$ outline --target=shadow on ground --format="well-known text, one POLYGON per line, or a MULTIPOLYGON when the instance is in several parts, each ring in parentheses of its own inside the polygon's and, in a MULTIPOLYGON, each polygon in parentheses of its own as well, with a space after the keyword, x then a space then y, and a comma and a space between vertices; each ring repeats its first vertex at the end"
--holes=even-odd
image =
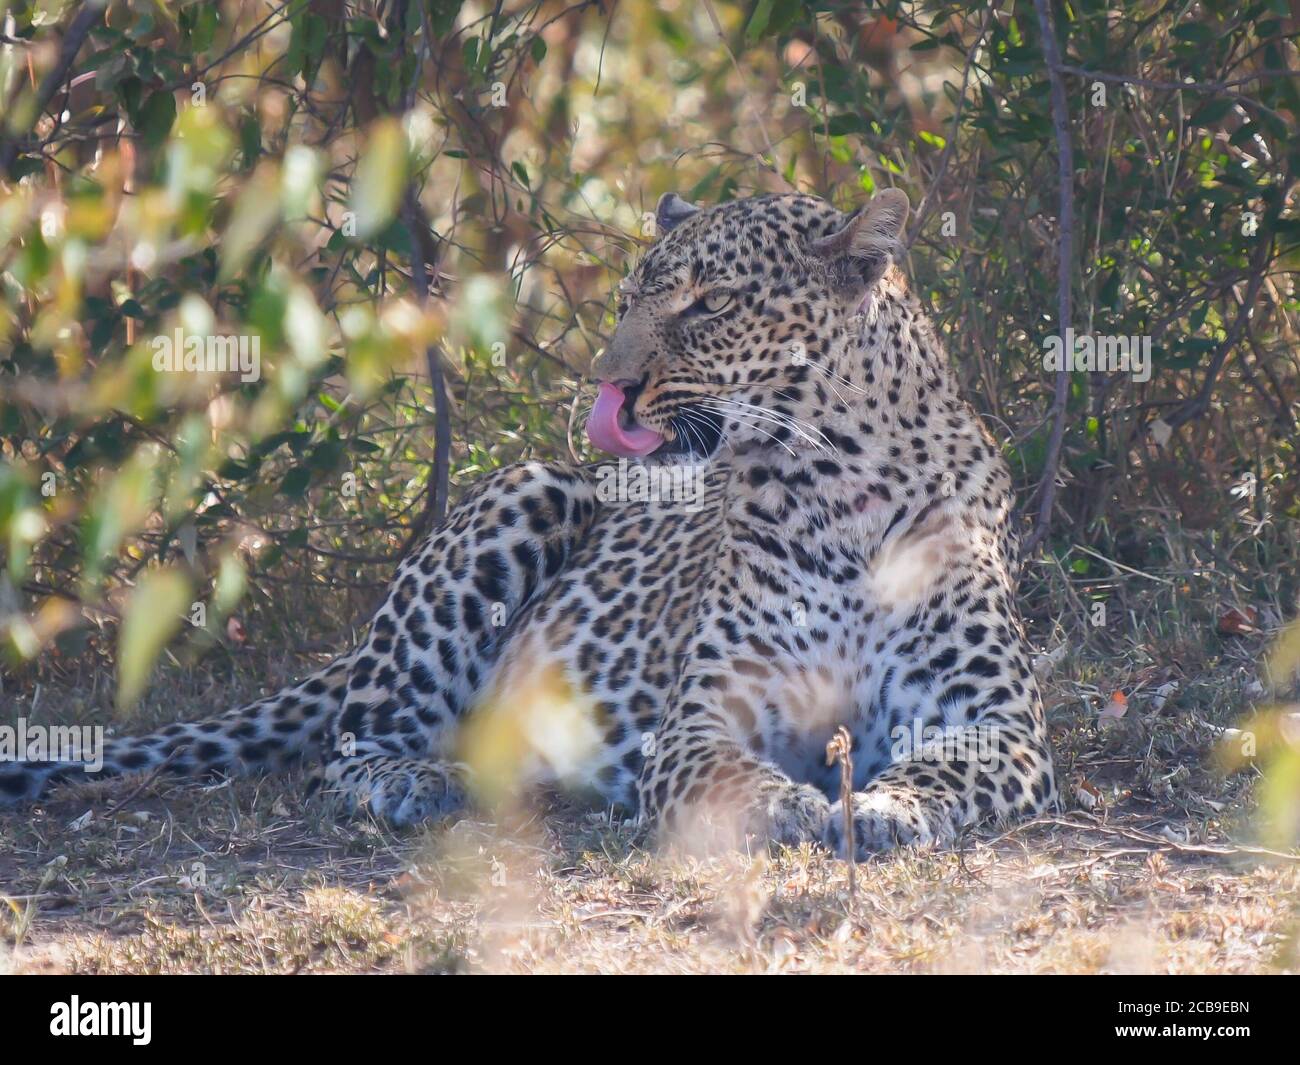
POLYGON ((1225 778, 1213 769, 1207 751, 1237 711, 1224 693, 1246 674, 1187 680, 1157 708, 1136 683, 1124 718, 1102 726, 1087 679, 1076 672, 1050 689, 1051 722, 1064 798, 1063 812, 1010 830, 973 833, 951 852, 908 851, 859 865, 856 895, 849 897, 846 865, 813 848, 703 860, 649 850, 635 827, 552 799, 530 816, 499 825, 472 819, 397 836, 365 821, 335 822, 307 799, 296 777, 203 786, 160 779, 66 785, 37 808, 0 815, 1 967, 17 972, 406 972, 484 971, 1261 972, 1299 968, 1296 901, 1300 894, 1300 861, 1248 845, 1253 775, 1225 778))

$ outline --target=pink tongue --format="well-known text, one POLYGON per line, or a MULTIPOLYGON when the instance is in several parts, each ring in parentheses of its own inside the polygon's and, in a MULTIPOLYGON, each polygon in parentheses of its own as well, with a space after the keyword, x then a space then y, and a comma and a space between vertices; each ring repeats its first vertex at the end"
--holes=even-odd
POLYGON ((664 442, 663 436, 653 430, 638 426, 626 429, 619 424, 619 414, 625 399, 623 391, 611 382, 602 382, 587 425, 588 438, 594 446, 612 454, 629 457, 645 456, 653 451, 664 442))

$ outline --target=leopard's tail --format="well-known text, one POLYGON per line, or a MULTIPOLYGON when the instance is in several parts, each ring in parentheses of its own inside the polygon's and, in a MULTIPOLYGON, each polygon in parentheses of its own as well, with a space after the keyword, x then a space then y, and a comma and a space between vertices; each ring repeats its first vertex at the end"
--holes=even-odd
MULTIPOLYGON (((343 700, 352 653, 336 660, 297 683, 246 706, 203 721, 173 724, 144 736, 104 739, 101 749, 84 737, 87 730, 64 728, 57 733, 61 748, 81 744, 70 758, 64 750, 59 756, 67 760, 28 760, 25 755, 33 751, 33 729, 12 730, 9 759, 0 762, 0 807, 37 799, 54 781, 73 779, 93 780, 101 777, 139 773, 158 768, 181 776, 240 775, 279 769, 318 754, 327 737, 328 726, 343 700), (19 750, 12 740, 26 740, 19 750)), ((34 751, 37 758, 52 754, 57 726, 45 726, 40 733, 42 747, 34 751)))

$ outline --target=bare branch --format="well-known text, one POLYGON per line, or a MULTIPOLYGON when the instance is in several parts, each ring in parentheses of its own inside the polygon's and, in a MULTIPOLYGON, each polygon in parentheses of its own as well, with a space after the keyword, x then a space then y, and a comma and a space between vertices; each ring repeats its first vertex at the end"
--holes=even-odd
MULTIPOLYGON (((1072 322, 1073 204, 1074 161, 1068 110, 1059 49, 1048 0, 1034 0, 1048 71, 1051 90, 1051 109, 1058 150, 1058 329, 1063 339, 1072 322)), ((1037 489, 1038 509, 1034 528, 1022 547, 1022 556, 1029 557, 1049 533, 1057 487, 1056 481, 1062 447, 1069 386, 1068 360, 1056 374, 1054 397, 1050 413, 1052 424, 1042 476, 1037 489)))
POLYGON ((962 116, 966 100, 969 78, 975 63, 975 58, 981 48, 996 9, 991 3, 975 39, 968 51, 963 71, 960 91, 950 127, 948 137, 931 183, 917 208, 915 221, 905 247, 910 248, 923 230, 938 201, 937 193, 942 183, 956 146, 962 116))
MULTIPOLYGON (((32 121, 37 120, 66 80, 71 66, 91 29, 102 13, 106 0, 86 0, 72 20, 63 38, 58 58, 55 64, 46 74, 38 87, 32 121)), ((0 174, 6 173, 18 154, 20 137, 12 140, 0 140, 0 174)))

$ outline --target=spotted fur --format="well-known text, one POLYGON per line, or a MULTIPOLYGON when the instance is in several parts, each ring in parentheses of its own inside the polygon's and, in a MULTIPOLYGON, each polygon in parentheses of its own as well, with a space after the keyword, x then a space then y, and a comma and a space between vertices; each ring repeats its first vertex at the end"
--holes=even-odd
MULTIPOLYGON (((475 792, 474 734, 524 739, 510 785, 555 779, 642 815, 671 837, 823 842, 845 851, 836 767, 826 765, 825 745, 841 724, 852 734, 854 850, 861 855, 905 843, 949 842, 965 826, 1038 813, 1056 797, 1042 710, 1016 608, 1010 477, 996 445, 956 390, 940 342, 893 261, 907 206, 892 190, 849 217, 808 195, 763 196, 699 210, 672 196, 660 203, 663 233, 622 286, 618 329, 593 374, 626 390, 626 416, 666 439, 648 465, 704 465, 701 499, 619 502, 600 491, 607 467, 527 463, 482 477, 437 530, 401 563, 361 645, 294 687, 218 718, 110 743, 104 771, 251 772, 307 758, 330 794, 399 826, 461 810, 475 792)), ((68 766, 0 767, 0 796, 28 800, 68 766)))

